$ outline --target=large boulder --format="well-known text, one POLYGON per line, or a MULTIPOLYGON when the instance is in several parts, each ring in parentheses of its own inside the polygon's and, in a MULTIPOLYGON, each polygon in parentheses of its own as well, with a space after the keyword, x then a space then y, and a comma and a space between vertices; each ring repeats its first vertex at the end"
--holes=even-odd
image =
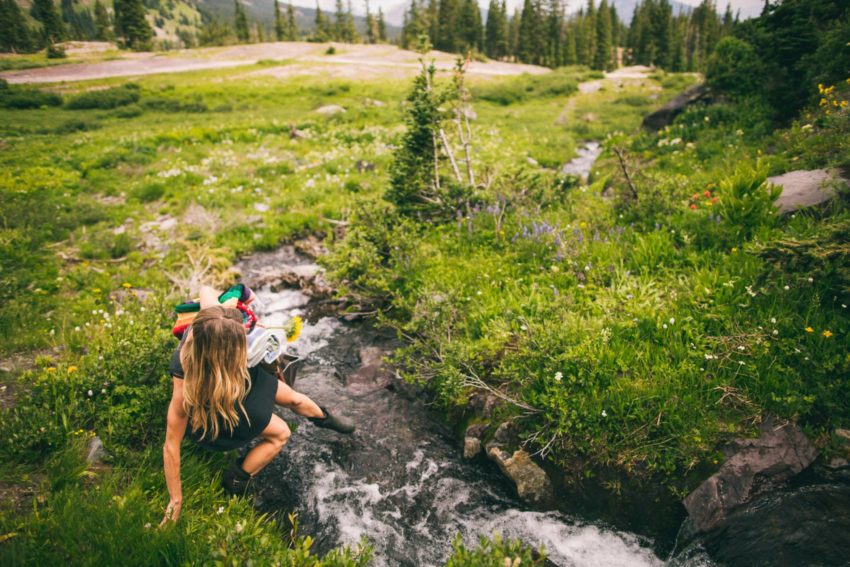
POLYGON ((547 508, 552 506, 554 502, 554 493, 550 479, 543 469, 532 460, 530 455, 524 450, 520 449, 511 454, 498 446, 490 445, 488 449, 488 457, 496 463, 504 475, 514 482, 519 496, 525 501, 537 507, 547 508))
POLYGON ((658 131, 671 124, 675 118, 689 106, 701 101, 706 101, 709 99, 707 87, 703 84, 699 84, 686 90, 656 111, 650 114, 645 117, 642 124, 644 128, 653 131, 658 131))
POLYGON ((823 169, 816 170, 802 170, 789 172, 781 175, 768 178, 767 182, 782 187, 782 193, 775 203, 783 215, 800 209, 819 205, 835 197, 836 193, 836 186, 847 183, 837 170, 823 169))
POLYGON ((716 473, 710 477, 684 499, 683 504, 698 531, 707 532, 721 525, 731 511, 745 503, 753 496, 766 488, 786 481, 810 465, 817 456, 817 450, 795 424, 776 425, 773 419, 766 419, 762 425, 760 438, 737 440, 726 451, 730 455, 716 473))

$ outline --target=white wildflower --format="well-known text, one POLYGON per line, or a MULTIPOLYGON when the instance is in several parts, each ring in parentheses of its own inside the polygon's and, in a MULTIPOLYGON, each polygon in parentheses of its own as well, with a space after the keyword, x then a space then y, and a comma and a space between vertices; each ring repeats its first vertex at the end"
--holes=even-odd
POLYGON ((560 382, 562 380, 563 376, 562 372, 559 371, 555 373, 554 378, 556 382, 560 382))
POLYGON ((607 414, 605 410, 602 410, 601 415, 603 417, 607 417, 607 414))

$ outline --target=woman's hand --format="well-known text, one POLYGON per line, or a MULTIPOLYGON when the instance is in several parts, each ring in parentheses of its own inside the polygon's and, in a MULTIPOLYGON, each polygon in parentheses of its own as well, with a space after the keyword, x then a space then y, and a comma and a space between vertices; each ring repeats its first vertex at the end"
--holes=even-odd
POLYGON ((179 519, 182 507, 182 501, 171 499, 169 503, 166 508, 164 517, 160 524, 160 528, 165 525, 170 521, 175 522, 179 519))

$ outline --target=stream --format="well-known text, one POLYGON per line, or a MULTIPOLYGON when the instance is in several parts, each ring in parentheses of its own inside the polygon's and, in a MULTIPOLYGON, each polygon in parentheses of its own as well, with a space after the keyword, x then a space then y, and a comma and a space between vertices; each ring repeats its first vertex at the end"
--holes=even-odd
MULTIPOLYGON (((311 316, 311 298, 300 290, 263 287, 255 289, 261 304, 257 313, 266 324, 279 324, 298 314, 306 319, 302 334, 289 348, 306 358, 295 387, 321 404, 355 420, 359 429, 350 437, 317 428, 305 420, 279 407, 277 411, 293 426, 293 436, 281 455, 256 477, 255 504, 261 511, 273 513, 297 512, 302 533, 312 535, 316 552, 325 552, 340 545, 356 544, 364 537, 375 547, 375 565, 422 567, 442 564, 451 552, 452 539, 459 533, 468 544, 495 532, 536 545, 543 545, 550 560, 557 566, 612 565, 649 566, 664 564, 654 553, 651 540, 563 513, 531 511, 518 500, 512 486, 490 463, 464 461, 457 443, 409 388, 383 378, 346 385, 344 379, 360 367, 361 350, 370 346, 390 350, 394 337, 365 325, 350 325, 332 317, 311 316)), ((239 266, 246 282, 259 281, 283 264, 310 271, 309 260, 286 247, 275 252, 254 254, 239 266)))

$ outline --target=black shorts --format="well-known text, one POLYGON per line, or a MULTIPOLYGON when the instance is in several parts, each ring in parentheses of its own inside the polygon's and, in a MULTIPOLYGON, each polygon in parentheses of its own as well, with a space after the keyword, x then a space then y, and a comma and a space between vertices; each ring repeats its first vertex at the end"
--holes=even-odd
MULTIPOLYGON (((186 436, 205 448, 220 451, 225 451, 239 448, 247 444, 260 435, 270 422, 275 404, 275 397, 279 381, 271 374, 259 367, 249 368, 249 374, 251 386, 243 402, 244 412, 237 406, 237 411, 239 420, 236 427, 231 431, 226 428, 223 423, 219 422, 219 435, 215 440, 211 440, 208 433, 205 439, 200 439, 200 431, 192 431, 191 425, 187 423, 186 436)), ((174 377, 182 379, 184 374, 179 355, 180 348, 182 343, 174 351, 169 367, 169 371, 174 377)))

